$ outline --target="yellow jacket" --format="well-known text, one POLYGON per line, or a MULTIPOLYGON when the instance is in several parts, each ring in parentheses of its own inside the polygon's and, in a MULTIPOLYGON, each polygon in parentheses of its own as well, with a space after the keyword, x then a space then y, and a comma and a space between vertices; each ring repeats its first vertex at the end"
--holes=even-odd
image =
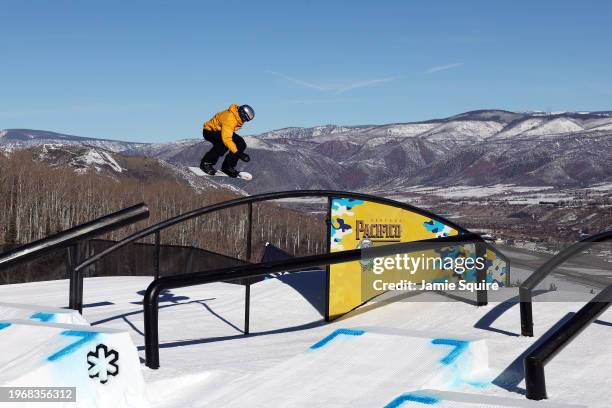
POLYGON ((204 124, 204 129, 216 132, 221 132, 221 139, 225 146, 233 153, 237 153, 238 149, 232 138, 234 132, 242 127, 243 123, 238 112, 238 105, 232 103, 227 110, 219 112, 216 114, 208 121, 204 124))

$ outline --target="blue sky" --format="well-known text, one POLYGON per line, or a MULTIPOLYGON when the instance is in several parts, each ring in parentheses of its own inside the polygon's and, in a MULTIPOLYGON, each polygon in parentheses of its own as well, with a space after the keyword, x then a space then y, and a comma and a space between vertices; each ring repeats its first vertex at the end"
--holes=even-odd
POLYGON ((612 110, 612 2, 606 1, 361 1, 214 1, 101 1, 0 1, 0 128, 34 128, 95 137, 154 142, 199 136, 203 121, 232 102, 249 103, 256 109, 257 118, 242 129, 245 135, 283 127, 328 124, 356 125, 424 120, 482 108, 501 108, 511 110, 612 110))

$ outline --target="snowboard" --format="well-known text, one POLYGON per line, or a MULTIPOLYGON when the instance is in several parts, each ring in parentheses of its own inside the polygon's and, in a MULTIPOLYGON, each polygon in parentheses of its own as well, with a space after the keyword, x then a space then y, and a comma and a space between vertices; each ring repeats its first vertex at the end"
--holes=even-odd
MULTIPOLYGON (((205 173, 198 167, 188 167, 189 170, 193 173, 198 176, 213 177, 230 177, 219 169, 214 175, 210 175, 205 173)), ((248 172, 240 171, 237 178, 248 181, 252 180, 253 176, 249 173, 248 172)))

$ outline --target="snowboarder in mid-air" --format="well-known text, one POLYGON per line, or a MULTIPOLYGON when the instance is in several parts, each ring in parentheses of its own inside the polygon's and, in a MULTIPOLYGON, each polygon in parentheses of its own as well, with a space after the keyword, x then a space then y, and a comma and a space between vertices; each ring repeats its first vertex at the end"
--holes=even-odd
POLYGON ((254 111, 252 107, 248 105, 243 105, 231 104, 228 109, 217 113, 208 121, 203 125, 203 137, 214 146, 205 154, 200 163, 200 169, 205 173, 211 175, 215 175, 216 171, 214 167, 220 157, 229 152, 225 157, 220 170, 227 175, 234 178, 239 177, 240 172, 235 169, 239 159, 245 162, 251 161, 249 155, 244 152, 247 147, 245 140, 234 132, 242 127, 244 123, 251 121, 254 117, 254 111))

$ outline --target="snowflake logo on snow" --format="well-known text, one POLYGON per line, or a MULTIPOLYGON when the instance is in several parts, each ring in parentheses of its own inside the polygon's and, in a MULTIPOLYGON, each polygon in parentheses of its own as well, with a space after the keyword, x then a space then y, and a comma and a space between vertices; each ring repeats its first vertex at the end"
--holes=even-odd
POLYGON ((87 355, 87 361, 89 365, 88 372, 90 378, 99 377, 100 383, 105 384, 108 380, 109 376, 116 376, 119 372, 119 366, 116 364, 119 358, 119 353, 112 349, 109 350, 107 346, 103 344, 99 344, 94 351, 89 352, 87 355))

